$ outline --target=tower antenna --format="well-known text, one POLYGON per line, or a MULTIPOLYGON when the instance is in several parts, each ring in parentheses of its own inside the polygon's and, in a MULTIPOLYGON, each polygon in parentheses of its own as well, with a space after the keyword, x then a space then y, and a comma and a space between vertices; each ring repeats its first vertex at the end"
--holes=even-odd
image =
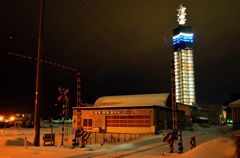
POLYGON ((182 5, 183 7, 183 0, 179 0, 180 7, 182 5))
POLYGON ((186 14, 187 16, 186 12, 186 8, 183 4, 183 0, 180 0, 180 4, 178 9, 177 10, 178 13, 177 14, 178 19, 177 17, 178 24, 183 26, 184 25, 185 25, 187 19, 186 18, 186 14))

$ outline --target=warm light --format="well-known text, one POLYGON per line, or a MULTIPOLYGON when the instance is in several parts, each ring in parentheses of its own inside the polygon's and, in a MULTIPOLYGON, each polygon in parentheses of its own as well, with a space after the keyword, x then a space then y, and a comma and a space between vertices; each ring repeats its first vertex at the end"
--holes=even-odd
POLYGON ((13 117, 12 115, 9 120, 12 121, 16 120, 15 119, 14 115, 13 117))
MULTIPOLYGON (((193 103, 195 103, 194 77, 193 64, 193 59, 192 57, 190 58, 187 56, 192 55, 192 50, 188 51, 190 50, 181 49, 181 50, 174 52, 174 61, 175 77, 175 81, 176 101, 179 103, 187 104, 189 105, 193 105, 193 103)), ((191 38, 193 37, 193 34, 191 33, 182 33, 184 32, 180 33, 173 38, 176 40, 178 40, 182 38, 182 36, 187 36, 191 38)))
POLYGON ((0 116, 0 121, 3 121, 4 119, 4 117, 2 116, 0 116))
POLYGON ((181 4, 178 10, 177 8, 178 14, 177 13, 178 19, 177 20, 179 24, 180 25, 184 25, 186 22, 186 14, 185 10, 186 12, 186 7, 185 7, 182 5, 181 4))

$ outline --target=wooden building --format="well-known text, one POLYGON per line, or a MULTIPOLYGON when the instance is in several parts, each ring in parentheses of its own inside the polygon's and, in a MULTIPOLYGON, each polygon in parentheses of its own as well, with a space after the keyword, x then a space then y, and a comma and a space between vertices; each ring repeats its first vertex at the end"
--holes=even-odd
MULTIPOLYGON (((107 96, 98 98, 95 103, 92 107, 73 107, 73 121, 72 125, 74 129, 82 127, 84 128, 84 130, 96 132, 136 133, 158 133, 164 129, 172 129, 172 117, 171 100, 171 96, 167 93, 163 93, 161 94, 154 94, 134 95, 112 96, 107 96)), ((177 110, 178 118, 178 122, 179 128, 184 128, 185 117, 185 112, 181 110, 177 110)))
POLYGON ((231 109, 232 116, 233 122, 233 128, 236 129, 240 129, 240 99, 237 100, 229 104, 229 106, 231 109))

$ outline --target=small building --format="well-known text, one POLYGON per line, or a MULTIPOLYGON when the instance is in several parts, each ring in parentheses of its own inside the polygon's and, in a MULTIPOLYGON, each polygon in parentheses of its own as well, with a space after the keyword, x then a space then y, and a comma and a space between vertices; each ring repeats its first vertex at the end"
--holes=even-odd
POLYGON ((239 99, 235 101, 230 103, 229 106, 231 108, 232 114, 233 125, 233 129, 240 129, 240 99, 239 99))
MULTIPOLYGON (((168 93, 162 93, 160 94, 151 94, 133 95, 111 96, 107 96, 98 98, 95 103, 92 107, 73 107, 73 120, 72 125, 74 129, 82 127, 84 128, 84 130, 96 132, 129 133, 157 133, 164 129, 172 129, 172 118, 171 99, 171 95, 168 93)), ((180 129, 184 128, 185 118, 184 120, 185 112, 181 110, 177 110, 178 120, 178 125, 180 129)))
POLYGON ((198 123, 202 124, 206 123, 212 125, 221 125, 226 124, 227 120, 226 115, 226 108, 224 106, 215 104, 202 104, 192 108, 192 115, 193 123, 198 123))
POLYGON ((17 115, 16 113, 15 120, 15 126, 22 127, 33 127, 34 125, 34 115, 29 113, 18 113, 17 115))
POLYGON ((177 109, 183 111, 184 111, 185 115, 184 113, 184 119, 185 123, 184 125, 185 129, 191 129, 192 127, 192 109, 196 107, 194 106, 187 105, 185 104, 177 103, 177 109))

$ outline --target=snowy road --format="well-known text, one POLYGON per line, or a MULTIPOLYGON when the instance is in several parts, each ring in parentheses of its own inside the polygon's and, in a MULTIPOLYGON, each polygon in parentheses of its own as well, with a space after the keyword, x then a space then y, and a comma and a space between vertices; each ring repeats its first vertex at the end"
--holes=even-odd
MULTIPOLYGON (((169 144, 162 141, 163 137, 162 135, 157 135, 159 136, 150 136, 145 139, 147 140, 142 140, 138 142, 129 143, 111 147, 112 148, 106 149, 102 149, 102 150, 98 152, 79 155, 68 157, 71 158, 75 158, 79 157, 88 158, 94 157, 99 158, 122 158, 122 157, 126 158, 145 157, 143 156, 149 157, 153 157, 157 156, 164 155, 169 152, 169 144)), ((212 140, 220 136, 225 133, 228 129, 217 126, 219 127, 208 128, 204 129, 199 132, 194 132, 184 131, 183 134, 183 142, 184 152, 190 150, 190 138, 195 135, 197 145, 201 144, 207 141, 212 140)), ((179 141, 175 141, 174 147, 175 151, 176 154, 178 149, 177 142, 179 141)))
MULTIPOLYGON (((111 158, 132 157, 136 157, 144 155, 148 155, 151 153, 157 153, 157 155, 161 155, 165 153, 169 152, 169 147, 168 143, 164 142, 163 141, 163 135, 155 135, 153 136, 149 136, 142 140, 137 142, 128 143, 115 146, 113 146, 110 148, 105 149, 101 149, 101 151, 96 151, 98 152, 84 154, 68 157, 69 158, 79 158, 77 157, 86 158, 96 157, 99 158, 111 158)), ((183 136, 183 145, 185 149, 190 149, 189 141, 191 137, 192 136, 196 136, 197 145, 198 144, 215 138, 219 135, 213 134, 216 132, 210 133, 212 132, 200 133, 198 132, 194 133, 190 132, 186 132, 183 136)), ((175 149, 177 153, 177 141, 175 141, 175 149)))
MULTIPOLYGON (((167 158, 172 156, 175 154, 168 154, 169 150, 169 144, 162 142, 163 135, 155 135, 147 136, 143 137, 131 142, 123 144, 104 144, 102 147, 101 144, 93 144, 87 145, 85 149, 79 148, 72 149, 68 147, 60 147, 59 144, 53 147, 46 147, 42 146, 38 147, 31 146, 33 139, 33 129, 17 129, 13 128, 9 129, 0 130, 0 158, 14 158, 18 157, 33 158, 46 158, 50 157, 63 158, 90 158, 94 157, 99 158, 136 158, 140 157, 142 158, 146 157, 149 158, 162 157, 167 158), (29 146, 25 148, 23 144, 24 144, 24 137, 28 136, 29 146)), ((212 150, 216 149, 220 152, 223 152, 219 146, 219 144, 222 144, 223 148, 227 149, 226 144, 224 147, 225 142, 228 142, 227 146, 233 146, 230 150, 232 151, 234 149, 234 145, 230 141, 223 139, 218 139, 208 142, 207 141, 218 137, 224 135, 231 133, 231 127, 216 126, 212 126, 209 128, 202 128, 197 126, 194 132, 188 131, 183 131, 183 144, 185 153, 180 155, 185 155, 194 151, 198 151, 200 154, 203 149, 201 143, 208 145, 207 149, 211 149, 212 150), (197 148, 188 152, 185 152, 190 149, 189 141, 191 136, 196 136, 197 148)), ((47 132, 49 129, 41 129, 42 133, 47 132)), ((177 144, 175 144, 175 148, 177 151, 177 144)), ((58 133, 58 128, 54 131, 58 133)), ((179 153, 174 155, 180 156, 179 153)))

